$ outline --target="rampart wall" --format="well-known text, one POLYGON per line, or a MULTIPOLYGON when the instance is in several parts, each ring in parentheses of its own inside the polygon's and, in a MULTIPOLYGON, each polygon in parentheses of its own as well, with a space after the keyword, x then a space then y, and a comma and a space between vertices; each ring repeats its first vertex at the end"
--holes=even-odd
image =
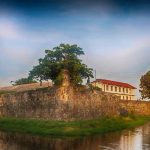
POLYGON ((129 113, 133 113, 143 115, 150 115, 150 102, 132 101, 123 101, 118 99, 118 97, 96 90, 91 90, 84 87, 80 88, 74 88, 70 86, 68 87, 52 87, 34 90, 18 92, 3 94, 0 97, 0 116, 4 116, 24 118, 36 118, 56 120, 70 120, 87 119, 91 119, 100 117, 105 116, 118 116, 121 112, 125 110, 129 113))

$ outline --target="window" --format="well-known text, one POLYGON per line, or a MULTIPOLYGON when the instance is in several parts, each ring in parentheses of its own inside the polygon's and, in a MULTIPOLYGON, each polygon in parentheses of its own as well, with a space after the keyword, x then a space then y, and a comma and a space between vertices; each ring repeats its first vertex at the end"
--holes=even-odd
POLYGON ((123 98, 124 100, 124 95, 123 98))
POLYGON ((113 91, 113 86, 111 86, 111 91, 113 91))
POLYGON ((109 90, 109 86, 107 84, 106 86, 106 90, 108 91, 109 90))
POLYGON ((119 87, 119 92, 121 92, 121 87, 119 87))
POLYGON ((115 92, 117 92, 117 87, 115 87, 115 92))
POLYGON ((126 98, 128 101, 128 96, 126 98))
POLYGON ((123 88, 123 92, 125 92, 125 88, 123 88))
POLYGON ((126 90, 126 93, 128 93, 128 87, 126 90))
POLYGON ((131 89, 129 89, 129 93, 131 93, 131 89))

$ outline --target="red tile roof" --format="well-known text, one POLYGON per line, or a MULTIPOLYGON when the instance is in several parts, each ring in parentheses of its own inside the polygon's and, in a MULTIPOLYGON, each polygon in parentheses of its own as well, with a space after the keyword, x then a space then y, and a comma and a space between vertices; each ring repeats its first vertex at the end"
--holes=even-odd
POLYGON ((137 88, 133 86, 127 83, 126 83, 115 81, 103 79, 95 79, 97 80, 92 82, 100 82, 104 84, 113 85, 114 85, 127 88, 135 89, 137 88))

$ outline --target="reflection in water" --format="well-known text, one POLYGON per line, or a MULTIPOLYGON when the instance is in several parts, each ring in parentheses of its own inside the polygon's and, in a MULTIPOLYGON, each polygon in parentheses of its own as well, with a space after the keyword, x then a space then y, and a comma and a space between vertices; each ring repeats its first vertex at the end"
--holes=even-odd
POLYGON ((142 137, 143 139, 142 134, 142 128, 140 128, 136 130, 135 129, 134 134, 132 131, 128 131, 128 132, 122 135, 121 134, 120 145, 120 149, 131 150, 135 150, 133 149, 138 150, 142 150, 142 137))
POLYGON ((132 130, 127 130, 123 131, 120 133, 114 133, 108 134, 101 136, 87 137, 75 139, 67 138, 63 139, 47 138, 35 137, 27 135, 13 134, 8 134, 1 132, 0 135, 0 150, 150 150, 150 123, 148 124, 143 126, 135 129, 131 131, 132 130))

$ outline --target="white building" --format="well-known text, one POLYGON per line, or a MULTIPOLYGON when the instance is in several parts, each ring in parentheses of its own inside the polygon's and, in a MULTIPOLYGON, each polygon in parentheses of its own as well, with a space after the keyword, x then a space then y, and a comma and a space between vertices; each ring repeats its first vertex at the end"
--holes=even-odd
POLYGON ((96 79, 96 81, 92 81, 94 82, 90 83, 94 86, 101 88, 103 92, 104 91, 105 92, 114 94, 120 97, 120 99, 125 100, 136 100, 135 93, 136 87, 133 86, 127 83, 126 83, 115 81, 103 79, 96 79))

